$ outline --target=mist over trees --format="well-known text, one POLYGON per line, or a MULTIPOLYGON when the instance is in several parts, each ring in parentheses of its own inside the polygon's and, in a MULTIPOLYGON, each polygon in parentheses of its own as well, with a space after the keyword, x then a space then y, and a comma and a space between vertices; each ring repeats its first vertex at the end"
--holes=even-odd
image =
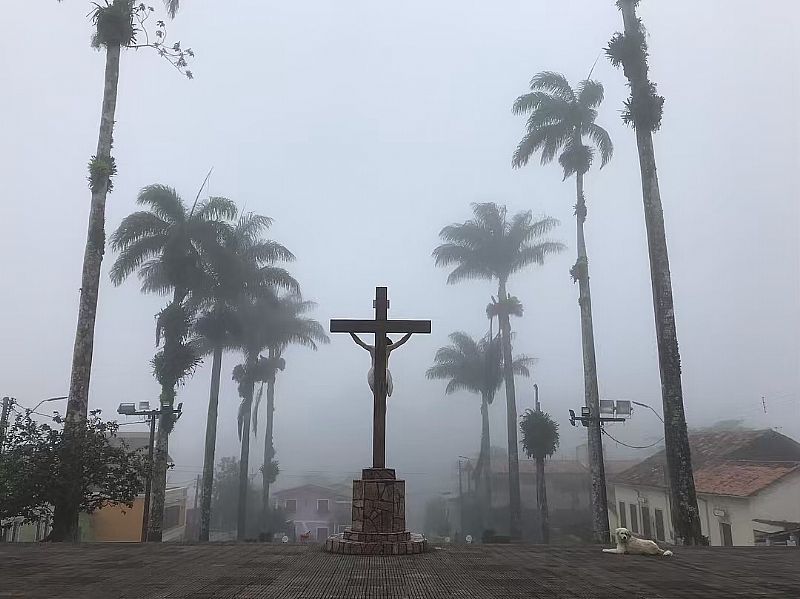
MULTIPOLYGON (((784 128, 793 95, 782 92, 758 129, 748 121, 738 134, 722 116, 756 102, 749 88, 711 114, 706 99, 712 83, 725 90, 734 67, 752 75, 777 56, 778 40, 751 56, 725 37, 732 64, 705 64, 706 78, 683 66, 685 46, 676 47, 669 9, 637 0, 562 6, 528 24, 532 7, 472 7, 445 32, 421 26, 409 47, 399 49, 397 28, 413 26, 419 7, 376 7, 307 13, 296 6, 254 7, 252 15, 190 3, 101 0, 95 3, 55 2, 40 9, 71 25, 34 52, 49 52, 59 72, 30 92, 32 111, 9 110, 31 126, 25 133, 11 121, 9 139, 62 140, 32 177, 22 149, 10 153, 12 186, 10 209, 8 296, 2 302, 11 351, 6 378, 32 397, 48 384, 69 396, 60 417, 7 412, 0 426, 0 515, 52 520, 51 541, 79 540, 79 515, 111 504, 130 505, 153 477, 147 541, 162 541, 167 488, 198 486, 199 541, 234 530, 239 541, 263 539, 287 527, 286 513, 274 507, 274 491, 314 481, 344 489, 368 459, 372 399, 364 376, 370 359, 347 340, 328 339, 328 319, 369 312, 372 288, 389 286, 391 318, 430 318, 434 329, 391 358, 397 391, 387 405, 387 464, 408 473, 409 520, 442 539, 454 534, 558 542, 559 524, 545 485, 554 456, 588 462, 591 479, 591 530, 569 530, 570 538, 607 542, 610 512, 606 453, 636 457, 664 441, 671 522, 679 544, 704 544, 687 425, 713 417, 794 426, 774 415, 797 399, 796 340, 792 335, 796 289, 795 204, 784 204, 793 155, 790 137, 770 133, 784 128), (112 443, 119 424, 99 418, 122 401, 148 401, 159 414, 153 463, 112 443), (626 433, 644 440, 604 437, 600 399, 632 396, 645 402, 626 433), (751 139, 759 151, 746 159, 731 150, 731 134, 751 139), (536 507, 524 501, 521 477, 536 473, 536 507), (531 410, 532 385, 544 382, 546 403, 531 410), (582 410, 586 429, 567 426, 567 409, 582 410), (766 210, 754 217, 749 201, 762 188, 766 210), (42 97, 66 102, 65 116, 55 116, 42 97), (37 240, 16 230, 37 216, 37 240), (748 250, 730 240, 752 234, 760 242, 748 250), (85 114, 68 100, 74 93, 92 109, 85 114), (54 200, 50 179, 63 185, 63 199, 54 200), (296 46, 297 28, 307 25, 309 39, 296 46), (197 57, 182 35, 199 37, 197 57), (56 59, 52 47, 61 48, 74 64, 56 59), (550 50, 557 35, 577 38, 550 50)), ((447 15, 428 7, 433 23, 447 15)))

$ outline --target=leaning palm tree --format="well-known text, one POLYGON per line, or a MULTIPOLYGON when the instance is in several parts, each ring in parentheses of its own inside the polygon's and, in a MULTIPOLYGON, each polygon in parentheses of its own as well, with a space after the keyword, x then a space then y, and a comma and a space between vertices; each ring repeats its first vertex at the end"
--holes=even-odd
POLYGON ((552 162, 557 153, 565 180, 574 174, 576 179, 577 260, 571 271, 572 279, 578 282, 584 373, 585 401, 595 419, 588 428, 588 438, 592 479, 592 503, 593 529, 597 542, 607 540, 609 530, 599 411, 599 395, 597 377, 587 254, 584 233, 584 224, 587 213, 584 192, 584 177, 592 164, 595 153, 599 153, 602 168, 610 159, 613 153, 613 146, 607 131, 595 123, 598 108, 603 98, 603 85, 589 78, 581 82, 574 91, 564 76, 553 72, 542 72, 533 77, 530 84, 531 91, 517 98, 512 109, 517 114, 530 114, 525 135, 514 153, 512 163, 515 168, 525 165, 536 151, 541 151, 541 164, 552 162))
MULTIPOLYGON (((488 411, 497 391, 503 383, 503 372, 501 362, 501 342, 499 338, 484 338, 477 342, 465 332, 454 332, 449 335, 451 345, 440 348, 435 354, 434 363, 426 372, 427 379, 443 379, 448 381, 445 391, 448 395, 462 390, 481 395, 481 417, 482 421, 479 457, 477 461, 476 472, 484 515, 491 508, 491 468, 489 415, 488 411)), ((518 356, 511 365, 515 375, 529 377, 529 366, 533 363, 533 359, 523 356, 518 356)))
POLYGON ((605 50, 613 65, 621 67, 632 91, 622 115, 623 121, 635 129, 639 158, 648 246, 662 393, 667 464, 673 526, 679 543, 698 544, 703 543, 683 401, 680 359, 676 328, 669 261, 662 204, 657 174, 652 134, 661 127, 664 98, 657 93, 656 85, 649 80, 647 59, 648 53, 644 27, 635 10, 639 0, 618 0, 617 5, 623 15, 624 33, 616 33, 605 50))
POLYGON ((262 384, 252 408, 252 431, 254 435, 257 430, 259 409, 263 395, 263 386, 266 382, 266 424, 263 461, 261 468, 262 482, 261 524, 263 532, 268 532, 270 486, 274 479, 275 467, 274 461, 275 453, 273 441, 273 432, 275 389, 277 373, 285 369, 286 363, 282 353, 291 345, 299 345, 316 351, 319 344, 329 344, 329 339, 320 323, 304 315, 317 306, 314 302, 303 300, 297 292, 278 297, 277 310, 272 312, 272 319, 267 325, 269 329, 268 356, 264 359, 263 372, 266 376, 259 379, 262 384))
MULTIPOLYGON (((93 46, 106 48, 105 78, 97 149, 89 164, 89 185, 91 192, 88 231, 83 261, 77 323, 71 369, 69 397, 65 418, 65 439, 79 438, 76 427, 82 427, 88 412, 88 397, 101 266, 105 242, 105 205, 108 192, 112 190, 112 177, 117 171, 111 152, 117 95, 121 48, 133 43, 136 35, 132 1, 116 0, 111 4, 104 6, 98 4, 92 14, 95 31, 93 46)), ((59 541, 76 540, 78 520, 78 501, 55 505, 52 538, 59 541)), ((77 457, 79 451, 73 447, 75 456, 65 456, 63 470, 60 474, 65 485, 79 478, 74 470, 81 467, 77 457)), ((69 440, 65 445, 71 447, 69 440)))
POLYGON ((173 409, 177 385, 190 373, 200 360, 200 346, 191 334, 194 313, 187 296, 202 285, 204 274, 203 256, 221 243, 224 234, 229 227, 225 222, 236 215, 236 207, 230 200, 216 196, 188 208, 174 189, 163 185, 151 185, 141 189, 136 203, 150 208, 125 217, 111 238, 111 245, 119 254, 110 272, 112 283, 119 285, 136 271, 142 283, 142 291, 164 295, 172 292, 171 302, 158 314, 156 344, 164 344, 153 360, 154 373, 161 387, 159 428, 154 467, 154 479, 148 541, 161 541, 167 463, 168 439, 175 422, 173 409))
POLYGON ((204 274, 200 288, 193 293, 192 303, 202 311, 196 322, 195 330, 203 340, 206 351, 212 354, 212 369, 206 431, 201 501, 200 542, 209 540, 220 381, 220 376, 224 351, 235 347, 238 330, 235 307, 243 297, 255 298, 266 291, 271 294, 276 287, 299 293, 299 284, 285 269, 275 266, 277 262, 294 261, 293 253, 276 241, 261 239, 273 221, 269 218, 249 212, 241 216, 232 227, 224 232, 221 244, 212 247, 206 256, 204 274))
MULTIPOLYGON (((133 0, 98 0, 90 14, 95 30, 91 43, 94 48, 105 48, 106 57, 101 115, 96 153, 89 161, 89 186, 91 194, 87 237, 83 260, 77 322, 71 367, 69 397, 65 417, 65 453, 62 458, 63 469, 59 474, 62 485, 74 487, 74 481, 79 479, 77 471, 82 467, 79 458, 80 450, 71 439, 81 439, 78 429, 84 426, 88 411, 88 399, 101 268, 105 247, 105 208, 107 197, 113 186, 112 179, 117 171, 115 160, 111 154, 118 89, 121 48, 150 46, 190 78, 192 73, 186 69, 185 53, 180 50, 166 50, 154 43, 142 44, 137 38, 149 13, 148 7, 133 0)), ((55 506, 51 538, 55 541, 77 540, 79 503, 77 493, 66 493, 64 502, 55 506)), ((173 17, 178 7, 177 0, 167 0, 168 9, 173 17)), ((161 28, 162 41, 164 33, 161 28)))
POLYGON ((540 513, 540 521, 542 541, 547 544, 550 540, 549 521, 549 513, 546 492, 544 460, 555 453, 559 444, 558 425, 547 412, 542 412, 538 407, 536 411, 528 409, 523 415, 520 422, 523 450, 529 458, 533 458, 536 462, 537 498, 537 503, 540 513))
POLYGON ((506 287, 510 276, 532 264, 543 264, 546 257, 564 249, 563 243, 540 239, 558 224, 557 220, 547 216, 535 220, 530 211, 517 213, 509 219, 505 208, 492 203, 472 204, 474 217, 466 222, 445 227, 440 233, 443 243, 433 251, 436 266, 455 266, 448 276, 448 285, 471 279, 488 279, 498 281, 498 303, 502 304, 499 314, 507 408, 510 515, 510 534, 517 538, 521 536, 521 509, 517 436, 517 415, 512 354, 509 295, 506 287))

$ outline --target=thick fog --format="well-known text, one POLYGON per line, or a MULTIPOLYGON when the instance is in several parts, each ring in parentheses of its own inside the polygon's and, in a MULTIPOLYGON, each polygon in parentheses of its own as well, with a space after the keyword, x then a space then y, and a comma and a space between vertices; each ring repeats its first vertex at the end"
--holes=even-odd
MULTIPOLYGON (((623 24, 613 1, 531 2, 312 1, 306 2, 187 2, 169 28, 171 37, 196 51, 191 82, 149 51, 123 51, 113 151, 119 170, 107 207, 107 234, 134 209, 137 190, 150 183, 168 183, 191 202, 210 167, 209 192, 276 219, 269 235, 297 254, 291 269, 327 330, 329 318, 371 317, 375 285, 388 285, 392 317, 432 319, 432 335, 418 335, 391 356, 395 392, 388 402, 387 460, 419 495, 450 489, 457 455, 476 455, 480 436, 480 399, 465 393, 444 397, 444 382, 425 380, 425 371, 451 331, 462 330, 476 337, 486 333, 485 307, 497 287, 481 280, 446 286, 447 270, 435 268, 431 255, 442 226, 469 218, 471 201, 493 201, 561 220, 551 237, 566 243, 568 250, 511 278, 509 290, 525 304, 525 316, 514 321, 514 351, 538 358, 531 379, 517 382, 518 409, 533 407, 532 383, 539 383, 542 405, 560 423, 564 456, 586 441, 584 428, 570 428, 566 411, 584 403, 577 287, 568 274, 575 260, 574 179, 563 182, 558 164, 511 170, 511 154, 523 132, 524 118, 511 115, 510 105, 539 70, 562 71, 573 84, 586 77, 606 42, 623 24)), ((800 437, 800 208, 795 183, 799 154, 797 40, 800 12, 792 0, 643 2, 639 10, 649 33, 651 76, 666 99, 663 127, 655 139, 671 264, 687 417, 690 428, 733 419, 800 437)), ((88 2, 5 2, 0 35, 0 70, 3 74, 2 205, 0 324, 0 395, 12 395, 25 407, 67 393, 89 202, 86 163, 95 151, 105 55, 89 48, 88 2)), ((601 398, 628 398, 660 408, 660 387, 635 135, 618 116, 628 92, 623 75, 601 55, 591 76, 604 84, 606 95, 596 122, 610 131, 616 155, 604 169, 593 168, 586 179, 588 248, 601 398)), ((369 465, 372 399, 365 380, 370 358, 344 334, 316 352, 292 346, 277 382, 275 428, 279 489, 321 474, 336 482, 369 465)), ((115 254, 107 248, 100 293, 89 406, 115 418, 117 403, 157 399, 159 390, 149 364, 155 349, 154 317, 166 298, 142 295, 135 277, 115 288, 107 276, 115 254)), ((210 373, 208 360, 178 392, 185 411, 171 438, 172 483, 189 483, 201 470, 210 373)), ((229 373, 241 356, 224 356, 217 457, 237 455, 236 415, 239 399, 229 373)), ((638 408, 630 422, 608 429, 626 444, 643 445, 659 440, 661 423, 650 411, 638 408)), ((505 396, 500 392, 491 411, 493 445, 505 446, 505 396)), ((606 439, 607 456, 645 457, 649 451, 626 451, 606 439)), ((263 429, 252 446, 251 468, 256 473, 263 446, 263 429)))

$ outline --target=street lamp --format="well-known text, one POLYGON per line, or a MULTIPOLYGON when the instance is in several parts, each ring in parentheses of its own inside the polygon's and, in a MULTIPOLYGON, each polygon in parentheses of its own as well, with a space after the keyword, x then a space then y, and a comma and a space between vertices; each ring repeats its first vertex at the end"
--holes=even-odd
POLYGON ((60 396, 56 397, 53 397, 45 399, 42 400, 38 403, 29 411, 34 412, 35 412, 37 408, 43 404, 43 403, 60 400, 68 399, 68 396, 60 396))
MULTIPOLYGON (((131 416, 145 416, 149 419, 150 429, 148 452, 148 462, 149 470, 146 485, 143 509, 141 541, 146 542, 147 538, 147 534, 152 483, 153 459, 155 436, 155 428, 156 418, 162 413, 162 409, 150 409, 150 405, 148 401, 139 402, 139 408, 137 411, 135 403, 123 403, 119 404, 117 412, 122 415, 131 416)), ((180 418, 183 403, 179 403, 176 409, 170 410, 180 418)))
POLYGON ((650 409, 659 419, 663 424, 665 422, 664 421, 662 417, 654 408, 649 405, 640 402, 632 401, 631 402, 632 404, 650 409))

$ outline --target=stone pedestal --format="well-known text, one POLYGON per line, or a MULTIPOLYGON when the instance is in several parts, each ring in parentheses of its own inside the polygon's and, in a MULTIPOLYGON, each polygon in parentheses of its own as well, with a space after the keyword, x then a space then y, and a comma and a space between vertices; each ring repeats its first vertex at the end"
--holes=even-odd
POLYGON ((383 468, 370 468, 362 470, 362 479, 353 481, 352 526, 343 533, 329 537, 325 547, 328 552, 352 554, 395 555, 421 553, 427 550, 427 542, 422 535, 413 534, 405 529, 405 481, 397 480, 393 469, 383 468))

